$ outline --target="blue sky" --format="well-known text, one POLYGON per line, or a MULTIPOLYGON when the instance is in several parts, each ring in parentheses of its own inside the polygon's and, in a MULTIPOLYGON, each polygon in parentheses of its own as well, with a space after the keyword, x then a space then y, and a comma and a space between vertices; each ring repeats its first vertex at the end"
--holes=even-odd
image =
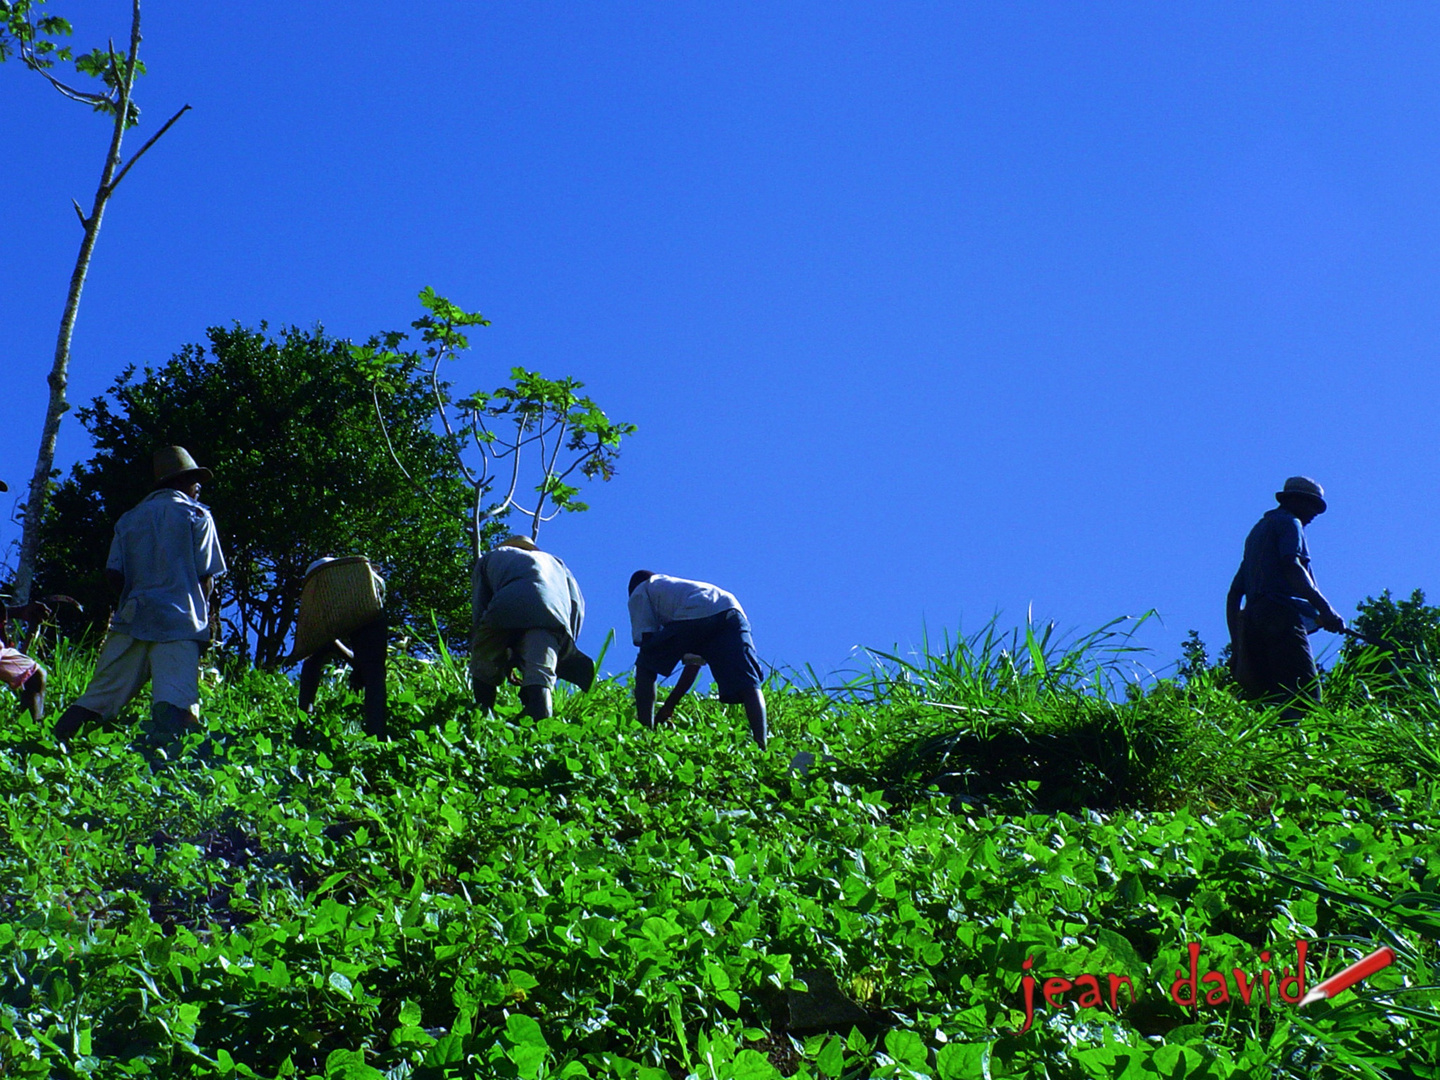
MULTIPOLYGON (((592 510, 546 527, 540 540, 575 569, 590 604, 583 646, 626 628, 625 581, 637 567, 711 580, 740 596, 767 662, 834 670, 856 645, 913 647, 921 637, 1037 618, 1082 631, 1154 607, 1163 620, 1140 631, 1157 669, 1173 662, 1186 629, 1223 645, 1223 602, 1245 533, 1288 474, 1309 473, 1326 485, 1332 509, 1309 529, 1319 584, 1343 613, 1380 588, 1437 590, 1428 525, 1435 519, 1440 263, 1440 10, 1252 3, 1203 5, 697 4, 160 4, 146 8, 141 140, 184 102, 194 107, 126 180, 107 212, 75 336, 71 400, 86 403, 126 364, 158 363, 213 324, 296 324, 356 338, 410 323, 424 284, 493 319, 454 378, 462 389, 495 386, 512 364, 580 377, 609 414, 640 425, 613 483, 586 491, 592 510)), ((105 124, 13 63, 0 68, 3 351, 11 364, 0 473, 18 490, 32 469, 54 336, 79 236, 69 198, 89 205, 106 139, 105 124)), ((128 31, 122 0, 50 0, 85 48, 128 31)), ((71 419, 61 431, 62 464, 87 456, 85 432, 71 419)))

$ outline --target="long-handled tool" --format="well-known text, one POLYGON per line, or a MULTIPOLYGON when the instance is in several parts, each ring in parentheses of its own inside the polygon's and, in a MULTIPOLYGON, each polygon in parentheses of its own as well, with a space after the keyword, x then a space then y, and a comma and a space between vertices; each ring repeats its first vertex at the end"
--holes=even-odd
POLYGON ((1392 641, 1362 633, 1346 625, 1342 631, 1343 635, 1350 637, 1388 653, 1397 658, 1405 655, 1404 651, 1392 641))

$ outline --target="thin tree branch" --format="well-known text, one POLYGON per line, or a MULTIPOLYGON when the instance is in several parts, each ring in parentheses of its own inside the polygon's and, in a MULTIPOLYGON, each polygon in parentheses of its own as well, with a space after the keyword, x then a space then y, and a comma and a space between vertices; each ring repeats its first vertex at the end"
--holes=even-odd
POLYGON ((476 486, 482 486, 488 484, 489 478, 489 456, 487 452, 485 443, 481 441, 476 422, 477 413, 472 410, 470 418, 470 428, 480 454, 480 483, 476 486))
MULTIPOLYGON (((564 443, 565 417, 562 413, 561 419, 553 430, 557 430, 557 435, 549 463, 543 461, 543 441, 541 450, 542 466, 544 473, 535 515, 532 520, 532 540, 536 538, 542 521, 552 519, 542 517, 549 482, 554 473, 555 462, 564 443)), ((551 491, 550 498, 554 501, 554 495, 551 491)), ((558 513, 560 504, 556 503, 557 508, 556 513, 558 513)))
POLYGON ((22 59, 30 69, 37 72, 44 78, 59 92, 68 99, 93 106, 104 104, 113 104, 113 100, 109 94, 98 94, 77 90, 53 76, 50 72, 35 62, 27 55, 22 55, 22 59))
POLYGON ((473 545, 476 559, 480 558, 482 541, 482 523, 485 519, 483 512, 483 489, 477 486, 475 490, 475 496, 472 513, 473 545))
POLYGON ((77 200, 72 197, 72 205, 83 228, 88 228, 88 222, 77 200))
POLYGON ((444 428, 456 462, 466 481, 472 486, 476 486, 480 483, 464 460, 461 452, 459 439, 455 434, 449 419, 447 407, 438 383, 437 372, 439 362, 443 354, 437 354, 436 361, 431 370, 431 384, 436 410, 444 428))
MULTIPOLYGON (((512 465, 512 478, 503 504, 507 505, 512 504, 514 494, 517 488, 521 457, 519 450, 523 444, 523 440, 516 443, 514 449, 514 459, 512 465)), ((517 424, 517 439, 523 428, 524 417, 521 417, 517 424)))
POLYGON ((598 455, 602 447, 596 446, 587 451, 556 478, 562 481, 577 469, 581 467, 585 462, 598 455))
POLYGON ((163 125, 130 159, 120 170, 107 187, 112 194, 129 170, 152 145, 186 112, 192 108, 187 103, 163 125))
POLYGON ((429 489, 419 484, 406 468, 396 452, 388 433, 388 428, 383 417, 378 396, 378 384, 372 383, 372 397, 378 424, 380 428, 390 456, 403 476, 416 490, 440 510, 447 510, 434 496, 429 489))

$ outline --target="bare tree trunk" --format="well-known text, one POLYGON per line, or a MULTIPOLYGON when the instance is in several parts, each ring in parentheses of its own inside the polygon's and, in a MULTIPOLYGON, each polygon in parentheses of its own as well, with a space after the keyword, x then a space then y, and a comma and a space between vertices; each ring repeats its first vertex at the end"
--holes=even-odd
POLYGON ((71 345, 80 299, 106 205, 120 181, 140 157, 149 149, 190 106, 184 106, 120 169, 122 140, 130 113, 131 98, 141 37, 140 0, 132 0, 132 21, 127 68, 119 79, 112 139, 88 218, 75 205, 84 233, 70 281, 67 298, 59 328, 51 370, 48 376, 49 398, 36 461, 23 514, 21 546, 14 587, 14 603, 26 604, 31 592, 42 521, 47 501, 61 418, 70 407, 66 397, 71 345))

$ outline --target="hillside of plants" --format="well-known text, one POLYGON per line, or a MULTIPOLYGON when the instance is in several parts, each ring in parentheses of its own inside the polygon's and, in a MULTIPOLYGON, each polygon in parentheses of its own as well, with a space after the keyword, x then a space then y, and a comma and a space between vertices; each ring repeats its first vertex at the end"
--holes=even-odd
MULTIPOLYGON (((731 1078, 1440 1077, 1440 684, 1430 666, 1356 653, 1328 673, 1326 704, 1296 725, 1236 700, 1222 670, 1193 648, 1181 674, 1137 687, 1119 678, 1124 649, 1108 630, 1064 647, 1042 633, 990 631, 913 656, 876 656, 836 686, 770 681, 771 748, 756 749, 736 708, 694 699, 656 733, 636 726, 624 680, 559 699, 556 719, 529 722, 508 690, 496 718, 475 712, 461 662, 445 653, 394 659, 391 742, 360 734, 360 703, 338 671, 309 718, 297 712, 291 680, 207 658, 202 735, 156 769, 130 747, 145 697, 109 728, 81 734, 66 756, 17 708, 1 733, 0 1076, 17 1076, 731 1078), (1280 995, 1303 941, 1307 989, 1383 945, 1396 962, 1333 999, 1300 1008, 1280 995), (1198 974, 1220 971, 1228 1001, 1207 981, 1192 1006, 1174 1000, 1199 942, 1198 974), (1095 974, 1105 1001, 1081 1004, 1074 989, 1045 1000, 1044 982, 1095 974), (1111 1007, 1110 974, 1130 980, 1111 1007), (1028 1016, 1022 976, 1037 979, 1028 1016)), ((93 650, 60 642, 49 656, 52 704, 74 700, 93 663, 93 650)))

